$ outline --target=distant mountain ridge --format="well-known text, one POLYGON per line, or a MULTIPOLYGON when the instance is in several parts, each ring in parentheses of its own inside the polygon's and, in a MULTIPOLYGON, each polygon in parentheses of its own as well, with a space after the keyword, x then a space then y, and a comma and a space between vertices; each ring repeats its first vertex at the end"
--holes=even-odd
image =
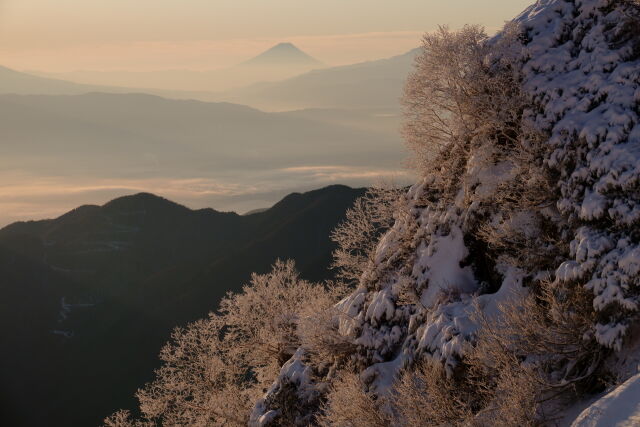
POLYGON ((336 67, 314 70, 282 81, 266 83, 258 83, 247 87, 231 90, 217 97, 221 100, 248 105, 267 110, 285 110, 311 108, 329 108, 386 109, 399 112, 400 106, 399 100, 405 80, 412 68, 419 49, 414 49, 406 53, 389 58, 336 67))
POLYGON ((240 64, 242 66, 278 66, 297 65, 320 66, 323 64, 322 63, 301 50, 290 42, 284 42, 276 45, 264 52, 251 59, 245 61, 240 64))
POLYGON ((121 197, 101 206, 87 205, 78 207, 55 219, 13 223, 0 231, 0 323, 11 326, 0 337, 0 347, 13 349, 0 355, 0 399, 0 420, 11 425, 95 425, 117 408, 132 406, 131 397, 137 388, 150 378, 161 346, 167 339, 172 328, 204 316, 226 292, 236 290, 248 280, 251 272, 266 272, 276 259, 295 259, 304 277, 313 280, 329 278, 333 273, 328 270, 333 243, 328 238, 331 230, 344 218, 345 211, 364 190, 336 185, 305 193, 293 193, 263 212, 245 216, 208 209, 193 210, 150 193, 121 197))
POLYGON ((116 85, 107 85, 78 83, 64 79, 64 75, 43 76, 14 70, 0 65, 0 94, 37 95, 78 95, 96 92, 109 93, 128 94, 134 92, 141 93, 145 93, 177 99, 186 99, 193 98, 204 99, 212 95, 201 92, 174 90, 165 90, 154 88, 143 87, 137 88, 121 87, 116 85))
POLYGON ((247 75, 243 84, 238 84, 236 88, 213 87, 210 83, 227 75, 219 72, 172 70, 152 72, 123 72, 121 87, 105 85, 82 85, 58 79, 77 80, 92 79, 104 82, 110 73, 97 73, 92 77, 84 72, 46 75, 57 79, 34 76, 0 67, 0 93, 37 94, 75 94, 91 92, 142 92, 179 99, 197 99, 205 101, 225 101, 244 104, 267 110, 286 110, 306 108, 387 108, 399 109, 399 97, 405 80, 412 67, 418 48, 403 54, 388 58, 335 67, 326 67, 291 44, 282 43, 243 63, 230 69, 230 74, 247 75), (251 67, 272 69, 275 63, 290 67, 290 73, 283 75, 265 73, 252 76, 251 67), (164 80, 180 81, 185 87, 166 89, 140 89, 141 86, 161 86, 164 80), (22 76, 20 85, 15 83, 18 74, 22 76))
MULTIPOLYGON (((263 81, 277 81, 292 77, 325 66, 320 62, 290 43, 280 43, 250 59, 233 66, 208 70, 173 69, 149 71, 107 71, 85 70, 58 73, 32 72, 41 78, 65 81, 67 85, 78 84, 103 87, 102 91, 94 87, 90 91, 120 92, 124 87, 129 91, 143 92, 184 99, 188 97, 209 101, 216 99, 212 93, 244 86, 263 81)), ((35 82, 36 76, 5 69, 5 74, 0 69, 0 92, 11 93, 50 94, 36 90, 27 92, 25 88, 18 92, 5 92, 7 85, 3 83, 3 79, 17 77, 5 75, 7 70, 20 74, 29 76, 34 87, 43 87, 45 81, 35 82)), ((60 83, 48 82, 47 84, 59 90, 60 83)), ((75 90, 78 88, 68 87, 67 89, 75 90)), ((51 94, 62 94, 56 91, 51 94)))

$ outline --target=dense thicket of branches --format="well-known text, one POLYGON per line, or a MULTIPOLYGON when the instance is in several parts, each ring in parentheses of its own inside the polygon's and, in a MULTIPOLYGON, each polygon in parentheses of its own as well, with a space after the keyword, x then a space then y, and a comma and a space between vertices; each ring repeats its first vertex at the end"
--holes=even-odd
POLYGON ((337 276, 346 282, 354 284, 358 282, 366 268, 372 264, 374 260, 375 250, 381 235, 392 226, 396 215, 402 208, 402 196, 403 190, 394 187, 377 186, 369 189, 364 196, 357 199, 354 204, 346 213, 346 218, 332 233, 331 238, 338 245, 333 254, 334 259, 333 268, 337 269, 337 276))
POLYGON ((465 26, 462 30, 452 31, 442 26, 438 31, 424 35, 422 54, 417 57, 414 71, 408 78, 403 99, 405 110, 405 119, 403 133, 408 146, 415 152, 415 165, 421 173, 428 174, 444 166, 435 159, 442 159, 443 151, 469 145, 474 139, 482 143, 481 137, 493 139, 497 146, 514 145, 518 143, 519 130, 524 99, 519 83, 519 76, 514 61, 507 50, 513 38, 517 36, 517 29, 506 28, 503 38, 490 44, 483 28, 478 26, 465 26))

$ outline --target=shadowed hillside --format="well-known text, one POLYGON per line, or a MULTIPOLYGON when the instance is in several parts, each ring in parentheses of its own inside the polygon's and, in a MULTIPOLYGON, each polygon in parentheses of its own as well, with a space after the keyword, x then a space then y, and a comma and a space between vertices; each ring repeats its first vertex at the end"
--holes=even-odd
POLYGON ((292 194, 264 212, 244 216, 207 209, 192 210, 154 195, 143 193, 114 200, 102 206, 82 206, 54 220, 15 223, 0 230, 0 288, 4 297, 0 317, 5 325, 13 325, 2 337, 1 347, 16 350, 1 354, 3 419, 15 420, 12 425, 94 425, 118 407, 133 406, 132 396, 137 387, 150 379, 162 343, 166 341, 172 328, 203 316, 216 307, 218 301, 227 291, 239 289, 253 271, 266 271, 277 258, 294 258, 306 279, 317 280, 332 277, 328 267, 333 246, 328 237, 331 231, 343 217, 345 211, 363 191, 342 186, 334 186, 302 194, 292 194))

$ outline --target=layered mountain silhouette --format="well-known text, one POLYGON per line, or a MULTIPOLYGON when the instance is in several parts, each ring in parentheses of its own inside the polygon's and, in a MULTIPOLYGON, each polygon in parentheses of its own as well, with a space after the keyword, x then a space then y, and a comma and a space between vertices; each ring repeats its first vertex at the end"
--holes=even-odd
MULTIPOLYGON (((354 122, 365 120, 360 113, 344 113, 340 115, 303 113, 267 113, 237 104, 175 100, 140 94, 112 94, 92 93, 78 96, 32 96, 0 95, 0 124, 3 130, 3 137, 14 144, 3 152, 6 162, 14 155, 27 154, 33 149, 37 149, 40 157, 58 157, 90 162, 96 151, 105 150, 123 166, 132 162, 135 167, 145 169, 140 163, 146 152, 153 152, 163 166, 163 173, 174 168, 172 164, 194 152, 198 157, 188 159, 190 167, 228 168, 229 156, 237 156, 233 169, 241 169, 245 166, 258 168, 266 163, 271 166, 284 167, 292 163, 283 153, 298 156, 304 155, 319 164, 335 164, 336 157, 344 159, 352 154, 363 164, 375 164, 371 159, 361 159, 361 152, 366 149, 373 158, 380 152, 396 152, 399 140, 389 141, 390 135, 379 135, 373 127, 346 124, 352 116, 354 122)), ((96 163, 108 166, 108 158, 101 158, 96 163)))
POLYGON ((330 256, 333 246, 328 237, 332 229, 343 219, 345 211, 364 190, 341 186, 332 186, 303 194, 291 194, 266 211, 243 216, 207 209, 193 210, 151 194, 143 193, 116 199, 102 206, 82 206, 56 219, 15 223, 0 230, 0 318, 5 330, 0 334, 1 418, 13 425, 95 425, 116 408, 133 406, 131 397, 139 386, 149 379, 158 363, 157 354, 173 328, 206 315, 226 292, 237 290, 249 279, 251 272, 266 272, 277 258, 295 260, 304 278, 319 280, 331 277, 330 256))
MULTIPOLYGON (((35 177, 56 177, 58 185, 75 186, 78 181, 88 184, 85 194, 68 195, 64 206, 78 205, 87 200, 103 200, 150 186, 143 184, 150 180, 176 182, 194 177, 216 185, 255 187, 256 182, 262 183, 256 190, 263 194, 265 202, 250 204, 257 194, 211 193, 206 204, 241 212, 271 204, 292 191, 316 188, 338 181, 330 176, 315 174, 314 168, 332 167, 368 170, 398 170, 404 155, 398 148, 401 144, 392 117, 375 117, 373 113, 314 111, 290 113, 267 113, 240 105, 169 99, 139 94, 115 94, 93 93, 73 96, 0 95, 0 124, 5 142, 0 160, 0 170, 9 171, 20 165, 20 169, 35 177), (116 182, 115 188, 92 190, 91 185, 101 181, 116 182)), ((8 207, 0 212, 0 225, 20 219, 20 212, 12 213, 8 207)), ((340 182, 354 186, 367 185, 366 180, 355 177, 341 177, 340 182)), ((28 199, 17 193, 15 202, 40 203, 41 193, 28 199)), ((41 202, 50 207, 59 202, 53 193, 41 202)), ((25 183, 18 178, 10 183, 17 186, 25 183)), ((196 200, 180 199, 190 203, 202 203, 196 200)))
POLYGON ((285 110, 307 108, 358 109, 399 109, 399 99, 404 81, 411 69, 418 49, 394 57, 344 66, 323 68, 319 62, 289 43, 283 43, 223 73, 243 76, 255 69, 287 68, 286 74, 275 72, 275 76, 269 71, 244 80, 244 84, 228 85, 221 71, 204 72, 176 70, 139 73, 125 72, 66 73, 53 75, 56 79, 33 76, 0 67, 0 93, 39 94, 77 94, 91 92, 143 92, 178 99, 197 99, 205 101, 225 101, 243 104, 266 110, 285 110), (63 79, 87 82, 102 82, 103 86, 89 85, 80 85, 57 79, 63 79), (165 81, 173 81, 181 83, 167 88, 165 81), (104 85, 108 81, 112 85, 129 86, 125 88, 104 85), (140 89, 140 87, 156 87, 156 89, 140 89), (232 90, 228 86, 238 86, 232 90))

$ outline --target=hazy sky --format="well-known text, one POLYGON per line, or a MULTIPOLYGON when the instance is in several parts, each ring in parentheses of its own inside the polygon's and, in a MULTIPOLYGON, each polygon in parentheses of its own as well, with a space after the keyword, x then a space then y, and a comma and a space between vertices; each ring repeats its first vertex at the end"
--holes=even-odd
POLYGON ((0 0, 0 53, 2 64, 13 68, 45 71, 108 70, 207 69, 219 68, 234 64, 254 55, 280 41, 290 41, 327 64, 336 65, 395 55, 418 45, 420 34, 444 23, 456 28, 466 23, 482 24, 491 32, 525 8, 531 0, 301 0, 0 0))

